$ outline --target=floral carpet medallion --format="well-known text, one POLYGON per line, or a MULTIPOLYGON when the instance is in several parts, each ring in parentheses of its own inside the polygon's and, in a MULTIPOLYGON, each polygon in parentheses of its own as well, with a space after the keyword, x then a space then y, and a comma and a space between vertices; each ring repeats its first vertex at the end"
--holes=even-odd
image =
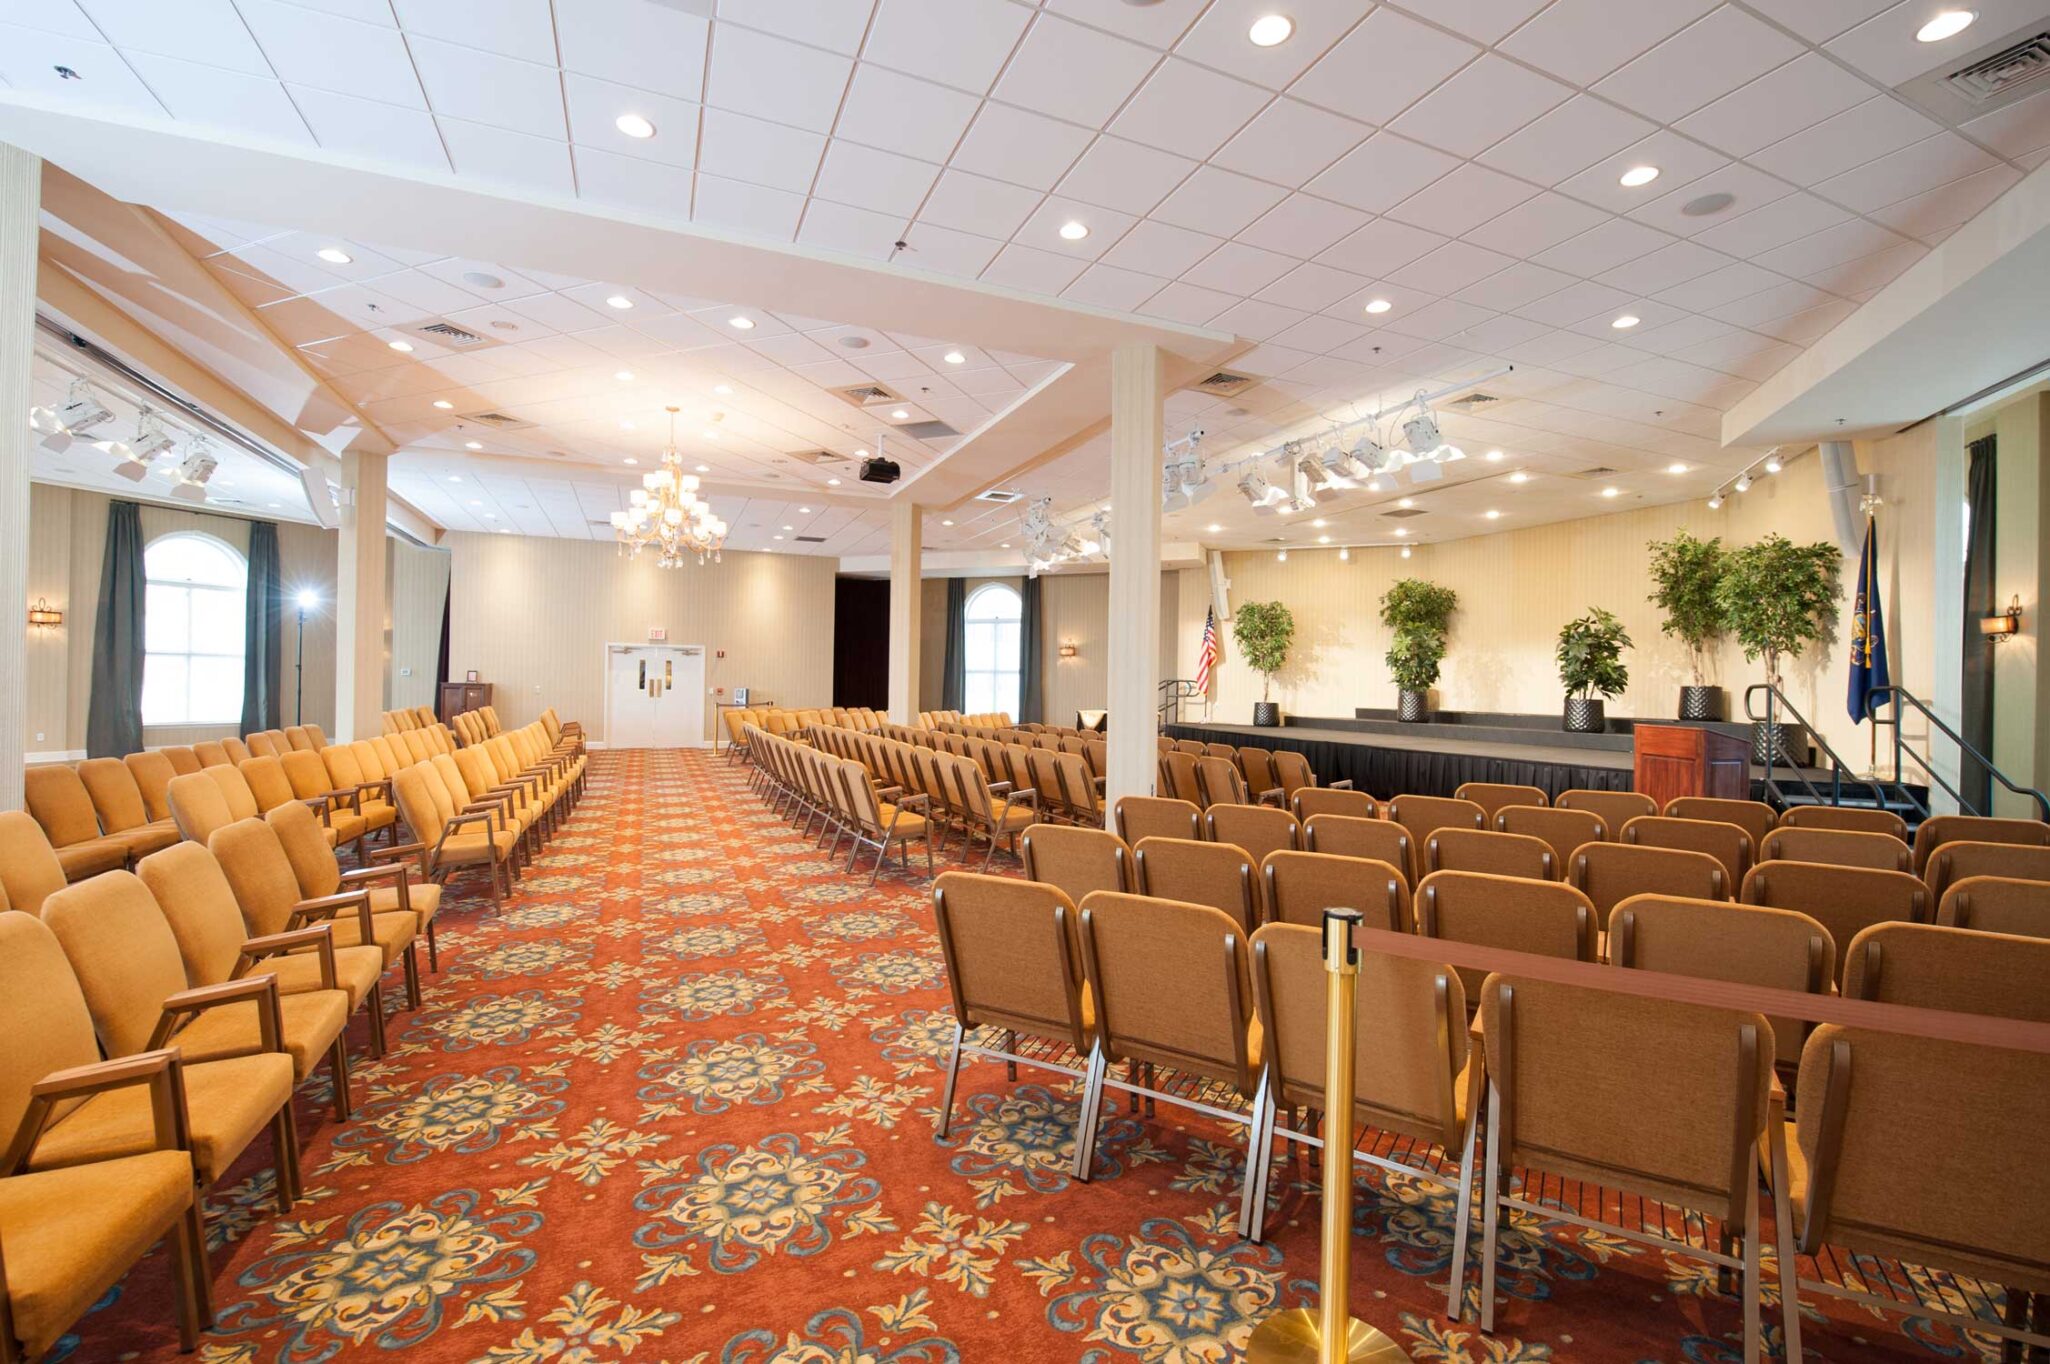
MULTIPOLYGON (((1078 1084, 1058 1073, 979 1060, 964 1065, 948 1140, 935 1139, 943 1057, 954 1030, 926 882, 891 866, 873 889, 764 806, 724 754, 597 751, 584 800, 496 913, 473 876, 452 884, 440 915, 441 970, 423 973, 424 1007, 391 1013, 389 1055, 372 1060, 361 1020, 351 1030, 355 1115, 339 1123, 322 1103, 325 1070, 299 1092, 306 1198, 286 1217, 275 1212, 268 1141, 258 1141, 208 1199, 216 1325, 195 1357, 177 1354, 164 1255, 149 1257, 57 1347, 59 1360, 258 1364, 404 1360, 408 1364, 1226 1364, 1269 1312, 1315 1302, 1318 1204, 1316 1162, 1278 1151, 1265 1245, 1236 1235, 1243 1129, 1162 1103, 1151 1118, 1111 1096, 1090 1181, 1071 1176, 1078 1084)), ((1496 1333, 1445 1318, 1454 1196, 1429 1181, 1362 1168, 1355 1205, 1353 1309, 1426 1364, 1735 1364, 1742 1313, 1700 1265, 1541 1215, 1505 1217, 1496 1333)), ((1804 1304, 1806 1362, 1996 1359, 1987 1339, 1811 1296, 1804 1304)))

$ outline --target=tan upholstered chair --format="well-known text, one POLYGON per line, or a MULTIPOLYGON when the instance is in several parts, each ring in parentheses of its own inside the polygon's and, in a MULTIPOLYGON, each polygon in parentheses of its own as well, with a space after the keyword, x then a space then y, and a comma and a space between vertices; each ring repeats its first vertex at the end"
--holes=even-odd
POLYGON ((1929 887, 1932 901, 1938 901, 1949 885, 1969 877, 1988 876, 2050 882, 2050 846, 2035 847, 2003 842, 1952 841, 1939 846, 1928 859, 1923 870, 1923 878, 1929 887))
POLYGON ((1380 811, 1374 799, 1365 793, 1348 788, 1329 788, 1306 786, 1295 789, 1290 798, 1290 809, 1300 821, 1321 814, 1334 814, 1367 819, 1378 819, 1380 811))
POLYGON ((1156 898, 1209 906, 1229 916, 1248 936, 1259 923, 1261 895, 1257 884, 1258 866, 1244 849, 1230 844, 1155 837, 1140 840, 1133 853, 1137 894, 1156 898))
POLYGON ((350 743, 323 746, 319 751, 337 802, 364 818, 366 836, 384 832, 388 842, 396 842, 397 810, 391 799, 389 786, 380 769, 376 777, 364 769, 361 745, 350 743))
POLYGON ((458 812, 440 779, 427 764, 419 764, 399 770, 393 778, 399 810, 418 841, 403 847, 417 851, 424 879, 441 885, 459 871, 471 867, 485 872, 493 907, 501 907, 503 895, 510 894, 518 834, 491 811, 458 812))
POLYGON ((359 919, 338 915, 332 929, 337 947, 377 945, 389 964, 403 959, 413 1002, 418 1003, 417 977, 412 944, 423 937, 429 945, 430 966, 438 966, 435 928, 443 887, 413 878, 409 855, 387 850, 378 864, 344 871, 310 812, 298 805, 272 810, 265 818, 289 860, 301 902, 321 902, 337 896, 368 891, 374 931, 374 943, 363 936, 359 919))
POLYGON ((1627 791, 1606 791, 1587 789, 1572 789, 1560 793, 1552 803, 1555 808, 1583 811, 1597 815, 1609 831, 1609 838, 1619 838, 1621 828, 1629 819, 1644 815, 1658 815, 1657 803, 1649 796, 1627 791))
POLYGON ((253 756, 244 740, 233 736, 225 736, 219 741, 222 750, 230 763, 238 766, 253 756))
MULTIPOLYGON (((1345 1122, 1326 1120, 1325 1133, 1365 1128, 1442 1149, 1443 1162, 1417 1151, 1414 1163, 1383 1155, 1371 1134, 1355 1158, 1454 1193, 1462 1211, 1471 1205, 1474 1155, 1473 1124, 1480 1101, 1481 1067, 1470 1062, 1465 993, 1456 975, 1444 966, 1364 952, 1360 958, 1355 1027, 1354 1111, 1345 1122)), ((1239 1232, 1255 1242, 1262 1237, 1278 1107, 1295 1113, 1327 1109, 1325 980, 1320 929, 1298 924, 1269 924, 1253 936, 1251 972, 1261 1035, 1261 1089, 1256 1098, 1247 1180, 1241 1199, 1239 1232)), ((1464 1295, 1468 1217, 1458 1217, 1447 1312, 1457 1313, 1464 1295)), ((1279 1135, 1299 1141, 1311 1134, 1282 1130, 1279 1135)))
POLYGON ((223 744, 216 740, 199 741, 193 745, 194 753, 203 768, 230 765, 233 761, 223 744))
POLYGON ((1237 749, 1235 757, 1241 774, 1250 793, 1258 800, 1285 806, 1288 789, 1278 777, 1271 751, 1261 747, 1243 746, 1237 749))
POLYGON ((981 870, 986 871, 1000 841, 1008 841, 1015 856, 1018 834, 1038 821, 1038 795, 1036 791, 1011 789, 1007 785, 1001 793, 989 784, 981 768, 971 758, 941 758, 941 770, 947 782, 954 816, 960 823, 964 834, 963 851, 964 861, 979 834, 988 844, 981 870))
POLYGON ((1401 825, 1410 832, 1412 860, 1409 873, 1412 884, 1423 875, 1423 842, 1431 833, 1443 828, 1484 829, 1488 820, 1482 807, 1471 801, 1442 797, 1401 795, 1390 801, 1387 808, 1387 820, 1401 825))
POLYGON ((1947 886, 1937 911, 1938 924, 2018 936, 2050 939, 2050 883, 1996 877, 1970 877, 1947 886))
POLYGON ((1292 802, 1295 795, 1302 790, 1350 790, 1354 786, 1351 780, 1337 780, 1325 785, 1320 783, 1306 756, 1294 750, 1276 749, 1271 754, 1275 777, 1285 796, 1292 802))
POLYGON ((2050 977, 2050 940, 1923 924, 1885 923, 1864 929, 1847 947, 1843 992, 1847 998, 2050 1024, 2050 992, 2043 985, 2050 977))
POLYGON ((1925 819, 1917 828, 1913 842, 1913 870, 1919 875, 1924 874, 1933 855, 1939 847, 1954 842, 2008 843, 2036 847, 2050 846, 2050 823, 2036 820, 1946 815, 1925 819))
POLYGON ((1310 852, 1375 860, 1393 866, 1409 883, 1414 860, 1412 835, 1404 826, 1386 820, 1361 818, 1349 815, 1320 813, 1310 816, 1304 823, 1304 848, 1310 852))
POLYGON ((1739 826, 1719 821, 1659 816, 1641 816, 1628 821, 1622 828, 1620 841, 1625 844, 1702 852, 1714 857, 1724 867, 1726 888, 1733 894, 1754 860, 1755 847, 1750 836, 1739 826))
POLYGON ((1642 893, 1697 899, 1728 900, 1729 884, 1721 861, 1703 852, 1617 843, 1592 843, 1575 850, 1567 864, 1567 882, 1587 895, 1596 910, 1598 927, 1606 931, 1612 909, 1623 900, 1642 893))
POLYGON ((818 760, 821 774, 837 784, 844 826, 852 841, 848 868, 851 872, 863 846, 876 849, 876 864, 870 879, 874 885, 892 846, 898 847, 905 869, 909 871, 909 844, 919 842, 924 844, 928 878, 933 874, 933 830, 925 811, 925 797, 906 793, 889 802, 880 797, 870 772, 858 761, 821 756, 818 760))
POLYGON ((155 821, 150 815, 140 787, 125 762, 111 758, 86 759, 78 764, 77 773, 88 794, 104 834, 125 844, 131 861, 178 841, 179 834, 170 820, 155 821))
MULTIPOLYGON (((1837 985, 1841 986, 1848 945, 1861 931, 1877 923, 1929 921, 1931 900, 1924 884, 1907 872, 1797 862, 1773 861, 1758 864, 1747 875, 1739 893, 1742 903, 1801 912, 1825 926, 1836 946, 1837 985)), ((1790 830, 1805 833, 1836 831, 1790 830)))
MULTIPOLYGON (((103 1052, 111 1060, 161 1050, 189 1026, 201 1029, 194 1041, 210 1051, 223 1026, 232 1040, 214 1060, 186 1060, 183 1073, 191 1117, 194 1161, 201 1188, 214 1186, 252 1141, 268 1129, 272 1138, 279 1210, 289 1212, 299 1193, 297 1135, 292 1121, 293 1059, 285 1047, 275 980, 261 974, 224 985, 187 990, 175 940, 143 883, 124 870, 68 887, 46 900, 42 917, 61 944, 82 992, 103 1052), (227 1020, 225 1026, 205 1017, 210 1012, 227 1020)), ((90 1103, 47 1128, 29 1167, 50 1168, 148 1148, 151 1119, 145 1096, 125 1090, 94 1114, 90 1103)))
POLYGON ((248 781, 238 769, 228 764, 202 768, 201 775, 214 784, 226 805, 232 820, 258 817, 262 812, 260 804, 248 781))
POLYGON ((1235 756, 1212 755, 1195 760, 1197 782, 1205 807, 1220 804, 1284 804, 1279 787, 1261 791, 1254 791, 1247 782, 1235 756))
POLYGON ((1105 1088, 1118 1084, 1108 1077, 1111 1066, 1120 1060, 1143 1069, 1142 1084, 1117 1086, 1170 1103, 1187 1102, 1183 1095, 1154 1087, 1154 1069, 1164 1067, 1182 1078, 1222 1083, 1246 1098, 1255 1093, 1256 1059, 1251 1049, 1252 1001, 1246 931, 1231 915, 1210 906, 1098 891, 1081 905, 1080 950, 1096 1027, 1087 1070, 1072 1175, 1083 1181, 1091 1176, 1105 1088))
POLYGON ((1184 801, 1201 808, 1207 804, 1197 770, 1198 755, 1191 755, 1177 747, 1177 751, 1162 753, 1159 758, 1157 788, 1159 796, 1184 801))
MULTIPOLYGON (((1480 1009, 1489 1086, 1487 1168, 1480 1184, 1485 1216, 1480 1328, 1493 1330, 1497 1242, 1504 1207, 1543 1218, 1558 1210, 1505 1189, 1504 1173, 1515 1168, 1530 1176, 1552 1173, 1608 1191, 1645 1197, 1715 1219, 1729 1243, 1742 1240, 1741 1255, 1726 1256, 1636 1228, 1606 1226, 1624 1237, 1742 1271, 1743 1359, 1761 1359, 1763 1279, 1758 1169, 1771 1168, 1782 1304, 1793 1304, 1794 1262, 1783 1125, 1772 1121, 1771 1027, 1758 1015, 1491 975, 1483 986, 1480 1009)), ((1782 1310, 1790 1358, 1798 1358, 1798 1312, 1782 1310)))
POLYGON ((1075 1078, 1079 1069, 1017 1052, 1019 1034, 1068 1046, 1078 1060, 1089 1053, 1094 1040, 1094 1022, 1082 989, 1082 961, 1077 938, 1078 915, 1074 904, 1054 885, 954 871, 939 875, 934 888, 934 917, 956 1023, 947 1061, 937 1134, 942 1141, 949 1136, 960 1057, 965 1053, 1005 1060, 1014 1079, 1016 1064, 1036 1065, 1075 1078), (1000 1046, 969 1040, 971 1034, 984 1027, 1002 1029, 1000 1046))
POLYGON ((194 751, 188 746, 167 746, 159 750, 171 764, 175 775, 182 775, 199 771, 201 766, 194 751))
POLYGON ((1465 782, 1454 791, 1454 798, 1468 800, 1482 807, 1486 818, 1483 829, 1492 829, 1495 816, 1504 808, 1512 806, 1550 807, 1549 798, 1541 788, 1529 785, 1479 782, 1465 782))
POLYGON ((1168 837, 1194 840, 1201 837, 1201 810, 1195 803, 1171 798, 1125 796, 1117 799, 1113 808, 1113 816, 1118 834, 1130 847, 1146 837, 1168 837))
POLYGON ((237 767, 255 800, 257 814, 261 815, 281 806, 299 803, 299 799, 284 771, 281 760, 276 757, 253 757, 237 767))
POLYGON ((204 844, 213 831, 234 821, 234 816, 219 785, 203 771, 175 776, 167 786, 167 804, 175 825, 183 838, 204 844))
POLYGON ((1755 850, 1778 823, 1778 815, 1772 806, 1757 801, 1706 797, 1677 797, 1668 801, 1661 813, 1666 817, 1706 821, 1717 821, 1737 825, 1747 833, 1755 850))
MULTIPOLYGON (((1418 933, 1424 937, 1588 962, 1598 961, 1598 931, 1593 905, 1581 891, 1559 882, 1532 884, 1520 879, 1467 871, 1439 871, 1427 876, 1414 893, 1418 933)), ((1468 968, 1454 968, 1463 985, 1470 987, 1469 1002, 1476 1007, 1486 973, 1468 968)))
POLYGON ((1887 810, 1805 804, 1792 806, 1780 814, 1777 827, 1876 833, 1892 837, 1906 843, 1909 837, 1906 823, 1899 815, 1887 810))
POLYGON ((338 791, 331 782, 326 765, 318 752, 308 748, 295 748, 279 756, 279 761, 296 797, 318 811, 322 825, 333 830, 335 846, 359 848, 369 826, 366 818, 354 809, 355 790, 338 791))
POLYGON ((1072 903, 1097 890, 1130 892, 1136 889, 1132 850, 1119 836, 1102 829, 1039 824, 1025 831, 1020 840, 1026 878, 1058 887, 1072 903))
MULTIPOLYGON (((184 1062, 175 1050, 159 1050, 102 1062, 84 998, 56 937, 33 914, 0 912, 0 1027, 11 1040, 7 1065, 0 1068, 0 1129, 12 1134, 0 1165, 0 1354, 9 1363, 41 1359, 162 1237, 168 1248, 181 1347, 190 1353, 212 1318, 203 1211, 196 1183, 184 1062), (30 1173, 41 1155, 43 1138, 76 1120, 83 1132, 116 1121, 134 1134, 123 1153, 79 1157, 30 1173)), ((85 1356, 114 1357, 112 1342, 86 1345, 85 1356)))
POLYGON ((1315 927, 1321 925, 1326 908, 1359 909, 1367 926, 1401 932, 1413 931, 1412 907, 1408 884, 1396 867, 1379 860, 1313 852, 1278 851, 1268 854, 1261 867, 1261 884, 1269 920, 1315 927))
POLYGON ((1535 836, 1479 829, 1447 828, 1435 831, 1424 840, 1423 864, 1426 876, 1439 870, 1459 870, 1538 880, 1557 880, 1561 863, 1548 842, 1535 836))
POLYGON ((1294 816, 1276 806, 1212 805, 1204 814, 1204 838, 1214 842, 1235 844, 1244 850, 1257 866, 1269 853, 1280 850, 1301 851, 1301 827, 1294 816))
POLYGON ((178 774, 165 750, 146 750, 126 755, 122 760, 134 778, 144 801, 148 818, 152 821, 168 820, 170 816, 166 790, 171 779, 178 774))
POLYGON ((1759 863, 1778 860, 1907 872, 1912 865, 1909 845, 1886 834, 1801 826, 1782 826, 1768 833, 1758 848, 1759 863))
POLYGON ((0 892, 12 909, 38 915, 48 895, 64 887, 67 879, 63 866, 40 825, 24 811, 0 811, 0 892))
POLYGON ((69 880, 75 881, 128 865, 130 847, 118 838, 103 837, 91 799, 77 773, 68 766, 54 764, 28 767, 24 773, 25 808, 43 830, 69 880))
POLYGON ((1600 816, 1587 811, 1557 808, 1510 806, 1498 811, 1491 827, 1498 831, 1525 835, 1543 839, 1553 849, 1557 866, 1563 869, 1576 849, 1586 843, 1608 841, 1614 832, 1600 816))

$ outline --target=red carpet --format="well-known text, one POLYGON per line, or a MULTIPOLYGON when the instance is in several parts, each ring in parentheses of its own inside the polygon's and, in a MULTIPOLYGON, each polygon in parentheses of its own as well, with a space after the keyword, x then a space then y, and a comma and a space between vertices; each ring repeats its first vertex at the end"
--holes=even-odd
MULTIPOLYGON (((1240 1161, 1232 1129, 1161 1106, 1159 1119, 1107 1118, 1095 1182, 1076 1186, 1064 1174, 1074 1103, 1057 1076, 968 1067, 954 1141, 935 1144, 936 1054, 951 1027, 925 883, 886 876, 879 891, 835 871, 749 793, 739 772, 706 753, 597 754, 587 798, 500 916, 467 895, 443 912, 441 973, 427 977, 427 1007, 394 1018, 392 1055, 372 1063, 358 1047, 358 1116, 343 1125, 302 1092, 308 1198, 285 1220, 269 1205, 262 1147, 212 1209, 217 1326, 198 1357, 212 1364, 404 1357, 410 1361, 920 1364, 1092 1360, 1200 1364, 1235 1359, 1251 1325, 1277 1306, 1308 1302, 1315 1272, 1317 1201, 1288 1186, 1266 1246, 1233 1234, 1240 1161)), ((1450 1240, 1450 1199, 1417 1182, 1361 1179, 1353 1309, 1426 1361, 1735 1361, 1741 1314, 1697 1264, 1569 1225, 1518 1223, 1505 1241, 1504 1298, 1494 1339, 1440 1316, 1450 1240)), ((161 1254, 89 1316, 57 1358, 177 1360, 161 1254)), ((1942 1327, 1910 1324, 1835 1303, 1809 1311, 1809 1359, 1899 1361, 1996 1355, 1942 1327)))

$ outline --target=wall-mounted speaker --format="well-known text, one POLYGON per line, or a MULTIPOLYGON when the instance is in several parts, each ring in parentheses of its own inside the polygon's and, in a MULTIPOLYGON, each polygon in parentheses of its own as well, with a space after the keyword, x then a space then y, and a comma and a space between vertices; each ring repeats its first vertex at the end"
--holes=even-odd
POLYGON ((301 478, 308 506, 317 523, 324 529, 338 529, 340 525, 339 509, 325 474, 312 466, 301 470, 301 478))

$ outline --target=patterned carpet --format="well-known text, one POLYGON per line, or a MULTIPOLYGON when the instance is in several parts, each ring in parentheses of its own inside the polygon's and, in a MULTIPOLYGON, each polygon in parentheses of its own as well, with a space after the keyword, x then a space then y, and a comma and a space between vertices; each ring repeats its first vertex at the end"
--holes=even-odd
MULTIPOLYGON (((396 1016, 390 1057, 375 1063, 358 1047, 358 1115, 344 1125, 302 1091, 308 1197, 288 1219, 275 1214, 261 1146, 216 1198, 211 1217, 218 1323, 197 1357, 209 1364, 380 1358, 532 1364, 635 1360, 732 1364, 926 1364, 1090 1360, 1202 1364, 1236 1359, 1251 1325, 1276 1307, 1309 1302, 1316 1260, 1315 1189, 1285 1182, 1269 1245, 1233 1234, 1241 1159, 1233 1128, 1162 1106, 1157 1119, 1107 1117, 1095 1183, 1075 1186, 1064 1174, 1075 1112, 1067 1087, 984 1062, 966 1069, 955 1139, 935 1144, 936 1054, 951 1027, 925 882, 886 875, 880 890, 838 874, 749 793, 739 772, 707 753, 594 753, 588 796, 500 916, 480 898, 458 897, 444 914, 442 964, 420 1013, 396 1016)), ((1518 1220, 1505 1236, 1504 1300, 1493 1339, 1441 1317, 1450 1242, 1450 1200, 1419 1181, 1361 1176, 1353 1308, 1427 1362, 1735 1361, 1740 1314, 1699 1265, 1569 1224, 1518 1220)), ((54 1358, 178 1360, 160 1254, 90 1314, 54 1358)), ((1808 1315, 1809 1359, 1913 1360, 1993 1354, 1941 1327, 1899 1321, 1837 1303, 1808 1315)))

